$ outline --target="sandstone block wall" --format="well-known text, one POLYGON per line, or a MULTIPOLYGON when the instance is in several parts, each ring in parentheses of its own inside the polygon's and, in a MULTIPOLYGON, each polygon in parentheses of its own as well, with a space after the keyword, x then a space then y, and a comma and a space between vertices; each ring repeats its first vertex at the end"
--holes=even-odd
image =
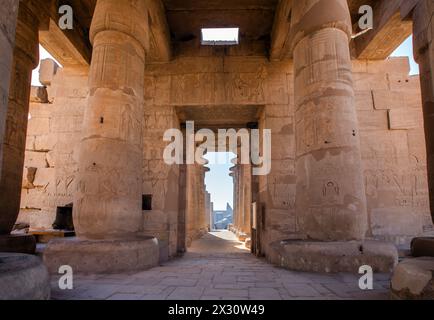
POLYGON ((392 58, 385 62, 354 62, 354 82, 356 93, 357 109, 361 133, 361 146, 368 206, 368 213, 370 229, 370 235, 377 238, 394 241, 398 244, 408 242, 412 237, 432 229, 432 222, 430 214, 428 192, 425 143, 422 114, 419 76, 409 76, 409 66, 407 58, 392 58))
POLYGON ((29 222, 32 228, 50 228, 55 219, 56 207, 64 206, 73 202, 73 195, 75 188, 75 178, 77 171, 77 149, 81 134, 84 109, 87 103, 88 90, 87 86, 88 68, 75 68, 73 69, 58 69, 55 75, 51 86, 46 88, 33 88, 30 106, 28 131, 26 146, 26 155, 21 203, 21 211, 18 220, 29 222))

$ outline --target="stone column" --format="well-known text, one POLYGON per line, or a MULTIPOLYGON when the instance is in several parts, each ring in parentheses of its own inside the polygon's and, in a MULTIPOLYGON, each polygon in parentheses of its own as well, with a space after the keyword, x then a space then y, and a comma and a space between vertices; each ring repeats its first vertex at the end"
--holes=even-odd
POLYGON ((241 212, 242 200, 241 192, 240 191, 242 187, 241 174, 241 167, 238 163, 235 166, 235 171, 236 189, 235 191, 236 205, 234 209, 235 213, 234 218, 234 230, 236 234, 238 234, 240 226, 241 216, 242 210, 241 212))
MULTIPOLYGON (((0 143, 2 147, 0 149, 0 163, 2 163, 3 155, 3 144, 5 131, 6 117, 8 102, 10 80, 10 76, 12 68, 13 56, 13 52, 15 44, 15 36, 17 20, 19 0, 5 0, 0 8, 0 71, 3 76, 0 79, 0 143)), ((0 181, 1 181, 3 165, 0 165, 0 181)), ((4 226, 0 226, 0 230, 5 230, 4 226)))
MULTIPOLYGON (((1 147, 2 153, 1 158, 0 205, 0 235, 9 235, 18 216, 20 208, 21 193, 28 119, 32 69, 37 67, 39 59, 39 40, 38 35, 40 18, 36 13, 36 8, 32 7, 33 3, 28 1, 21 1, 19 7, 16 28, 15 47, 13 51, 13 63, 11 69, 6 64, 2 73, 5 78, 9 78, 9 71, 12 70, 10 81, 9 97, 7 110, 2 107, 1 114, 6 111, 6 118, 4 136, 1 147)), ((9 251, 27 253, 33 253, 35 249, 35 242, 33 236, 9 237, 0 238, 0 251, 9 251)), ((17 3, 13 1, 7 1, 6 6, 1 8, 11 16, 2 21, 9 22, 7 39, 2 47, 3 54, 2 59, 10 60, 10 49, 13 45, 13 35, 17 3)), ((3 94, 2 104, 6 101, 5 90, 2 88, 3 94)), ((4 81, 3 86, 9 81, 4 81)))
POLYGON ((145 0, 134 1, 98 0, 92 23, 90 35, 93 46, 93 56, 90 69, 89 82, 90 93, 88 107, 85 112, 79 162, 78 187, 74 200, 74 221, 78 236, 94 239, 112 237, 128 237, 138 232, 142 223, 142 212, 141 208, 142 186, 143 141, 142 134, 144 93, 145 50, 148 24, 145 0))
POLYGON ((232 218, 231 231, 234 231, 235 229, 236 213, 236 209, 238 205, 237 202, 238 201, 237 194, 237 188, 238 190, 237 183, 237 167, 235 163, 235 160, 232 160, 232 162, 234 165, 234 166, 230 168, 230 176, 232 177, 233 183, 233 214, 232 218))
POLYGON ((196 223, 196 203, 195 199, 196 199, 195 195, 196 193, 194 188, 196 184, 195 173, 195 165, 187 165, 186 172, 186 201, 187 199, 186 208, 186 239, 187 247, 191 246, 191 244, 195 237, 196 223))
POLYGON ((434 81, 433 77, 434 65, 434 49, 433 36, 434 28, 433 23, 434 5, 434 1, 428 0, 423 0, 418 3, 413 12, 413 25, 414 55, 416 60, 420 67, 420 76, 423 104, 424 123, 427 153, 427 163, 430 203, 431 213, 434 220, 434 81))
POLYGON ((207 168, 201 165, 197 165, 197 186, 198 208, 197 215, 199 237, 203 236, 206 232, 206 220, 205 216, 206 212, 205 198, 206 194, 205 185, 205 173, 207 168))
POLYGON ((308 239, 324 241, 340 241, 364 239, 367 229, 367 216, 365 191, 362 170, 358 124, 355 105, 349 44, 352 29, 347 0, 301 0, 294 2, 293 6, 291 31, 293 39, 296 113, 295 112, 297 146, 296 165, 297 184, 296 195, 296 209, 301 229, 308 239))
POLYGON ((300 234, 305 237, 304 241, 285 240, 272 243, 266 257, 280 266, 291 270, 328 273, 345 272, 358 272, 361 266, 368 265, 376 272, 391 272, 398 262, 398 253, 395 244, 366 240, 367 224, 366 198, 362 170, 358 125, 355 106, 349 45, 352 29, 347 0, 300 0, 293 3, 291 34, 294 60, 295 90, 296 156, 296 212, 299 224, 300 234))
POLYGON ((243 182, 244 188, 244 212, 243 229, 243 233, 245 233, 247 237, 251 237, 251 217, 252 195, 252 166, 250 165, 243 165, 244 167, 243 173, 244 183, 243 182))
POLYGON ((44 259, 51 272, 57 272, 59 265, 69 265, 77 272, 105 273, 141 270, 155 266, 159 260, 158 241, 152 237, 142 237, 138 235, 143 225, 142 207, 143 131, 145 51, 149 27, 146 0, 98 0, 95 10, 90 33, 90 39, 93 45, 93 56, 90 68, 89 81, 90 96, 83 120, 83 130, 79 158, 79 172, 77 176, 77 190, 74 196, 74 219, 78 240, 73 241, 63 240, 51 242, 44 254, 44 259))
POLYGON ((204 177, 203 181, 204 193, 204 207, 205 212, 204 213, 204 230, 206 233, 211 229, 210 214, 210 205, 211 201, 210 199, 211 195, 208 193, 206 184, 205 183, 206 173, 209 172, 210 172, 210 168, 206 167, 204 167, 204 177))

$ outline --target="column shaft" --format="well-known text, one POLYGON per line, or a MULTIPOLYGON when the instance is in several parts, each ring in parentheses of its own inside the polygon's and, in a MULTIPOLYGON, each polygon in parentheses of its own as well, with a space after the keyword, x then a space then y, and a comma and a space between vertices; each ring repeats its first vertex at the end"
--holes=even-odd
POLYGON ((196 183, 195 174, 195 165, 188 165, 186 171, 186 197, 187 201, 186 206, 186 230, 187 246, 191 245, 191 242, 195 239, 196 223, 196 206, 195 187, 196 183))
MULTIPOLYGON (((13 51, 13 62, 11 72, 8 105, 6 112, 6 117, 4 138, 1 147, 2 153, 1 158, 0 205, 0 235, 9 234, 12 230, 18 216, 20 208, 21 190, 25 153, 28 120, 32 70, 38 65, 39 55, 39 41, 38 34, 39 18, 31 9, 27 7, 27 3, 22 1, 19 6, 16 30, 15 47, 13 51)), ((10 43, 1 49, 5 51, 6 60, 11 53, 5 50, 13 44, 10 43)), ((6 65, 4 71, 5 78, 10 74, 5 72, 9 70, 6 65)), ((3 96, 2 103, 5 103, 5 96, 3 96)), ((6 110, 2 109, 1 114, 6 110)))
POLYGON ((414 55, 416 60, 420 67, 420 76, 423 106, 424 123, 427 154, 427 164, 429 191, 430 205, 431 213, 434 220, 434 81, 433 77, 434 67, 434 46, 432 37, 434 30, 433 20, 434 8, 434 1, 428 0, 421 0, 416 7, 413 14, 414 55))
POLYGON ((301 230, 309 239, 324 241, 344 241, 364 238, 367 228, 366 198, 362 170, 358 124, 354 99, 352 75, 352 67, 349 49, 349 41, 352 29, 347 0, 301 0, 294 3, 292 22, 294 57, 295 91, 296 111, 295 115, 297 144, 296 165, 297 182, 296 191, 296 208, 301 230))
POLYGON ((77 234, 91 239, 125 237, 131 236, 140 231, 143 220, 141 206, 142 191, 143 139, 142 135, 144 78, 146 37, 148 25, 148 14, 144 0, 98 0, 91 28, 91 41, 93 45, 93 54, 89 78, 90 96, 83 123, 83 133, 80 150, 78 182, 74 202, 74 216, 77 234))
MULTIPOLYGON (((0 79, 0 155, 0 163, 2 163, 3 153, 3 145, 5 130, 7 109, 8 107, 8 100, 10 84, 10 75, 12 70, 13 54, 14 49, 19 0, 4 0, 0 9, 0 19, 1 23, 0 34, 0 71, 3 76, 0 79)), ((2 166, 0 165, 0 180, 1 182, 2 166)))
POLYGON ((251 217, 252 195, 252 169, 251 165, 244 165, 244 170, 243 174, 244 178, 244 209, 243 232, 248 235, 251 235, 251 217))

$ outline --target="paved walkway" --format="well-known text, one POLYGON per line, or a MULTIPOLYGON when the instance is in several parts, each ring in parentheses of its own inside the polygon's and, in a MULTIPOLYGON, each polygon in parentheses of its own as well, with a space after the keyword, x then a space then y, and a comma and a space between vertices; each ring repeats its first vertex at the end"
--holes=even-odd
POLYGON ((71 299, 148 300, 266 300, 323 299, 388 299, 389 275, 376 275, 374 291, 361 291, 358 287, 359 276, 349 274, 327 275, 293 272, 277 268, 269 264, 265 260, 254 257, 235 238, 231 232, 222 231, 209 234, 202 239, 194 242, 192 247, 184 257, 173 260, 151 270, 137 273, 112 275, 74 276, 74 290, 63 291, 58 288, 58 277, 52 277, 52 298, 59 300, 71 299))

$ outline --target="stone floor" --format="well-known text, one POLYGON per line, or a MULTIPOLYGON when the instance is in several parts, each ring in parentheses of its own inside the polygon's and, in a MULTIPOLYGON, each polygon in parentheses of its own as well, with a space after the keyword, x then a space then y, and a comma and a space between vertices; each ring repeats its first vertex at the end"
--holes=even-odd
POLYGON ((263 260, 255 257, 235 239, 232 233, 225 231, 208 234, 202 239, 195 242, 189 252, 184 257, 170 261, 161 266, 148 271, 129 274, 74 276, 74 290, 60 290, 58 284, 59 277, 52 277, 52 298, 56 300, 80 300, 84 299, 113 300, 279 300, 310 299, 389 299, 390 275, 375 275, 375 289, 371 291, 361 291, 358 286, 359 276, 348 274, 326 275, 293 272, 274 267, 263 260))

